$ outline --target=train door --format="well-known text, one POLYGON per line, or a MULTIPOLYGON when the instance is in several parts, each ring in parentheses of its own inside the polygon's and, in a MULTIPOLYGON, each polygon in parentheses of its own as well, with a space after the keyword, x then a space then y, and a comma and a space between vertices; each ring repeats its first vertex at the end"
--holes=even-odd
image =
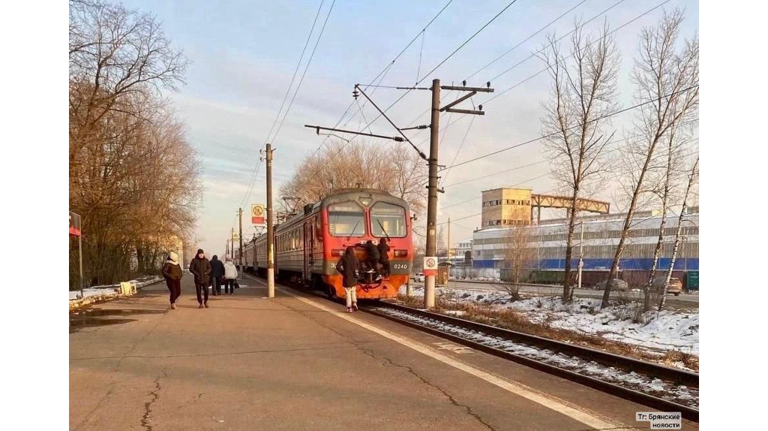
POLYGON ((310 219, 306 219, 304 223, 303 240, 303 268, 304 280, 308 281, 311 280, 311 275, 310 270, 311 266, 312 252, 311 237, 312 239, 311 230, 311 226, 312 224, 310 219))
POLYGON ((310 272, 314 268, 315 260, 315 246, 316 242, 315 238, 316 232, 315 223, 313 220, 309 220, 309 230, 310 234, 309 243, 310 247, 309 256, 309 264, 310 272))

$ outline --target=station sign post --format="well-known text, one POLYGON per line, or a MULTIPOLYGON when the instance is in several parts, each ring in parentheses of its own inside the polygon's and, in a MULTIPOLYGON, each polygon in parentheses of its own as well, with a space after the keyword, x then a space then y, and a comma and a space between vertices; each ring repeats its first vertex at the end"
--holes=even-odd
POLYGON ((78 237, 79 261, 80 286, 81 298, 84 298, 84 283, 82 256, 82 249, 81 216, 78 214, 71 211, 69 213, 69 234, 73 235, 78 237))

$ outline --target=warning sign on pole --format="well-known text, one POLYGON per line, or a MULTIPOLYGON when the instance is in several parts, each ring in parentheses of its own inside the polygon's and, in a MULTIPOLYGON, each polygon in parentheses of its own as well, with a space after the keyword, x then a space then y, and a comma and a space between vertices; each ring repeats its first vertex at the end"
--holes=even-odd
POLYGON ((423 272, 425 276, 436 276, 438 267, 438 261, 437 257, 424 257, 423 272))
POLYGON ((79 214, 69 211, 69 235, 80 236, 81 234, 81 218, 79 214))
POLYGON ((252 217, 252 224, 257 225, 261 225, 265 224, 265 210, 263 204, 252 204, 252 211, 251 209, 252 217))

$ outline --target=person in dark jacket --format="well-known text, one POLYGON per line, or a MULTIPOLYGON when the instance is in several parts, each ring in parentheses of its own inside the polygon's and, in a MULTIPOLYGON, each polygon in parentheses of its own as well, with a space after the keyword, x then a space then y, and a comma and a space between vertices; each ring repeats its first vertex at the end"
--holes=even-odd
MULTIPOLYGON (((364 248, 367 254, 366 263, 369 272, 376 271, 378 274, 379 270, 379 266, 380 254, 378 249, 370 239, 365 243, 364 248)), ((377 279, 381 277, 379 276, 377 279)))
POLYGON ((224 264, 219 260, 217 255, 214 255, 210 262, 212 270, 212 293, 214 296, 221 295, 221 287, 223 280, 225 270, 224 269, 224 264))
POLYGON ((385 277, 389 277, 390 273, 390 266, 388 252, 391 250, 387 242, 386 238, 381 238, 379 243, 377 247, 380 256, 379 263, 381 264, 382 274, 385 277))
POLYGON ((207 302, 208 300, 208 287, 210 283, 210 278, 212 270, 209 260, 206 258, 202 249, 198 249, 196 256, 192 260, 189 266, 190 273, 194 274, 197 297, 199 308, 208 308, 207 302))
POLYGON ((351 312, 358 309, 357 305, 356 288, 358 281, 358 275, 357 271, 358 265, 358 261, 354 253, 354 247, 350 246, 346 248, 345 253, 336 265, 336 270, 343 275, 343 283, 346 293, 346 299, 347 311, 351 312))
POLYGON ((162 274, 166 281, 167 286, 170 292, 170 302, 172 310, 177 308, 175 303, 180 295, 181 291, 180 281, 182 277, 182 271, 178 259, 178 255, 174 252, 170 252, 168 257, 162 268, 162 274))

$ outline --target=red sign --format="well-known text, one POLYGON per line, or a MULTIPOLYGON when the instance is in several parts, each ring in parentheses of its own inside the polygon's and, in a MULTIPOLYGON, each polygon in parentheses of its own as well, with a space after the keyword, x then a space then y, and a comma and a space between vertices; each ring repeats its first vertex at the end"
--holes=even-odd
POLYGON ((424 270, 423 272, 425 276, 436 276, 437 274, 438 262, 437 257, 425 257, 423 266, 424 270))
POLYGON ((69 214, 69 235, 80 236, 81 234, 81 220, 80 215, 70 211, 69 214))
POLYGON ((264 206, 260 204, 252 204, 252 224, 257 225, 261 225, 265 224, 264 210, 264 206))

